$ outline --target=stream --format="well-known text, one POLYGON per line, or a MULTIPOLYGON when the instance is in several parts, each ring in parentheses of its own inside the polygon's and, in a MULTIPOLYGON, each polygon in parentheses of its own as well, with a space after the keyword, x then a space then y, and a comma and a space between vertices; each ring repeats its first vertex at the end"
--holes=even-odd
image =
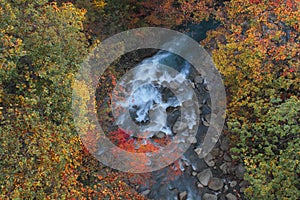
POLYGON ((219 72, 215 69, 211 59, 202 47, 197 50, 199 42, 206 38, 207 31, 217 28, 219 23, 211 20, 197 24, 183 25, 177 28, 198 42, 191 41, 188 37, 181 34, 172 35, 169 30, 168 34, 163 34, 152 27, 148 35, 149 29, 141 29, 137 32, 130 30, 105 41, 99 52, 112 52, 98 62, 93 56, 90 62, 95 69, 92 73, 96 84, 97 119, 91 118, 96 128, 101 126, 103 134, 96 143, 98 148, 94 153, 95 157, 105 165, 125 173, 125 182, 148 199, 167 200, 231 200, 244 199, 243 192, 250 183, 244 180, 245 167, 231 158, 229 137, 220 133, 223 129, 226 103, 225 90, 219 72), (102 67, 107 67, 108 62, 110 68, 98 79, 97 70, 102 67), (111 51, 111 44, 121 41, 121 46, 113 46, 116 50, 111 51))
MULTIPOLYGON (((196 200, 201 199, 201 195, 209 189, 199 189, 197 183, 198 179, 195 175, 208 167, 203 159, 199 158, 195 150, 202 142, 208 128, 207 122, 209 122, 210 114, 210 96, 206 86, 206 79, 199 74, 195 68, 183 58, 168 51, 159 50, 154 56, 145 59, 140 63, 122 79, 118 83, 121 88, 128 88, 134 92, 128 95, 121 94, 126 97, 121 102, 118 97, 113 98, 113 105, 129 111, 121 114, 114 114, 117 126, 122 126, 122 129, 131 133, 130 137, 137 137, 140 131, 147 132, 146 138, 162 138, 167 136, 174 137, 176 134, 176 121, 181 120, 186 122, 190 129, 196 125, 195 121, 201 121, 197 126, 197 130, 196 139, 184 154, 176 163, 157 171, 147 173, 148 177, 147 180, 143 180, 143 184, 134 184, 139 192, 151 199, 161 199, 166 200, 181 199, 196 200), (183 104, 191 99, 198 104, 199 110, 195 110, 192 107, 184 113, 180 112, 183 104), (176 94, 166 87, 173 84, 183 85, 188 84, 193 86, 187 87, 176 94), (170 170, 175 173, 170 175, 170 170), (169 66, 166 68, 161 66, 169 66)), ((186 27, 180 27, 180 29, 188 30, 187 34, 198 42, 204 39, 207 31, 216 28, 218 24, 212 20, 195 25, 190 25, 186 27)), ((166 44, 171 51, 173 48, 180 49, 183 45, 185 41, 180 38, 178 38, 170 44, 166 44)), ((186 49, 181 50, 186 52, 186 49)))

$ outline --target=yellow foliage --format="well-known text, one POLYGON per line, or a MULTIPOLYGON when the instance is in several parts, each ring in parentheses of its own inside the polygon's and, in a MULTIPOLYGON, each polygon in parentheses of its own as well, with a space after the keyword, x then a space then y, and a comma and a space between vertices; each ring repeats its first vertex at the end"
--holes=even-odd
POLYGON ((103 0, 93 0, 93 2, 96 8, 104 8, 105 7, 107 3, 103 0))

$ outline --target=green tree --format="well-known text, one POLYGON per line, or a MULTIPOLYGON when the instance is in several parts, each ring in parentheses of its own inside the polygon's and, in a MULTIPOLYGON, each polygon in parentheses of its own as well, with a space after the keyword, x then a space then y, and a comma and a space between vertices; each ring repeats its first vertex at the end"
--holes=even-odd
POLYGON ((267 114, 261 117, 259 123, 253 123, 249 126, 237 124, 231 124, 230 126, 232 130, 238 133, 242 133, 243 142, 239 143, 237 147, 231 150, 239 153, 243 160, 248 170, 248 172, 245 178, 252 183, 251 187, 246 189, 246 193, 250 198, 261 199, 297 199, 300 195, 299 183, 300 167, 300 136, 299 138, 300 130, 299 122, 300 108, 300 100, 296 97, 293 96, 284 103, 278 106, 274 106, 269 110, 267 114))

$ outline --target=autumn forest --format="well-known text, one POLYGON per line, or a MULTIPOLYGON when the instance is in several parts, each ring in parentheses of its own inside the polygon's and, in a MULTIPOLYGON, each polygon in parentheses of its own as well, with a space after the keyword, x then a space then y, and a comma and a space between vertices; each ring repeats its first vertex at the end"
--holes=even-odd
MULTIPOLYGON (((0 180, 0 199, 163 199, 193 200, 226 199, 298 200, 300 196, 300 48, 300 2, 296 0, 102 0, 59 0, 55 1, 39 0, 0 0, 0 180), (135 120, 138 125, 150 126, 152 122, 147 118, 155 116, 159 119, 153 122, 161 131, 148 140, 135 138, 118 125, 111 110, 113 92, 123 76, 141 63, 162 62, 169 65, 190 82, 201 109, 194 114, 201 120, 196 137, 191 142, 191 147, 179 159, 157 171, 141 173, 130 173, 117 170, 103 164, 92 154, 99 146, 97 135, 90 128, 83 129, 86 133, 84 139, 78 135, 77 123, 72 108, 74 104, 74 87, 81 97, 77 107, 84 110, 90 109, 82 101, 89 101, 88 86, 74 79, 91 51, 109 37, 124 31, 143 27, 160 27, 184 33, 197 41, 211 58, 222 79, 226 94, 226 115, 222 132, 212 150, 203 158, 199 157, 202 138, 210 126, 211 108, 211 96, 205 77, 200 74, 181 57, 156 49, 140 49, 123 55, 114 61, 98 79, 97 89, 94 93, 99 123, 110 141, 125 151, 141 155, 158 150, 160 146, 165 146, 172 141, 172 132, 180 131, 177 121, 182 113, 180 99, 170 90, 156 84, 144 85, 131 94, 143 103, 146 115, 141 114, 141 104, 130 107, 128 116, 135 120), (168 126, 160 125, 161 119, 165 119, 168 126)), ((145 161, 141 159, 141 165, 132 167, 142 167, 145 161)), ((125 117, 122 122, 127 122, 125 117)))

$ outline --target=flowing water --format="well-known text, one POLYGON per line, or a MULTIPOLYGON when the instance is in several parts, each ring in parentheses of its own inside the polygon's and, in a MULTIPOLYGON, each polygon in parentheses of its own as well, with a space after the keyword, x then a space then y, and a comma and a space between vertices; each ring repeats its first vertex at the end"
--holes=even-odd
MULTIPOLYGON (((206 88, 206 84, 205 77, 199 80, 196 87, 194 85, 196 84, 194 80, 196 76, 200 77, 189 63, 182 58, 168 51, 161 50, 153 56, 144 60, 132 70, 118 83, 120 88, 128 89, 127 93, 123 93, 123 99, 115 97, 114 106, 129 110, 128 114, 115 114, 116 124, 120 126, 125 130, 131 132, 132 136, 137 136, 138 132, 147 132, 146 138, 157 136, 157 137, 172 136, 177 135, 174 127, 178 119, 184 120, 191 130, 196 125, 195 121, 199 120, 203 120, 210 114, 209 99, 209 94, 206 88), (191 99, 195 102, 199 103, 200 110, 198 111, 191 108, 184 114, 181 110, 182 105, 191 99), (175 92, 167 87, 179 88, 175 92), (162 136, 154 135, 158 133, 163 134, 162 136)), ((205 192, 197 187, 197 178, 191 175, 192 171, 199 172, 206 168, 204 161, 198 157, 194 150, 201 142, 207 130, 207 126, 200 122, 196 136, 197 142, 190 147, 178 162, 178 166, 173 166, 174 170, 181 171, 180 175, 174 175, 171 180, 167 172, 169 167, 156 171, 151 173, 151 181, 145 179, 145 185, 139 186, 139 193, 148 189, 151 191, 146 195, 152 199, 177 199, 179 192, 187 191, 187 200, 201 199, 201 193, 205 192), (154 185, 149 183, 154 181, 154 185)), ((213 20, 196 25, 190 25, 184 29, 189 29, 188 35, 199 41, 206 37, 206 32, 211 29, 216 28, 217 24, 213 20)), ((170 51, 174 48, 178 49, 182 48, 182 51, 187 51, 183 39, 178 38, 169 44, 165 44, 170 51)))

